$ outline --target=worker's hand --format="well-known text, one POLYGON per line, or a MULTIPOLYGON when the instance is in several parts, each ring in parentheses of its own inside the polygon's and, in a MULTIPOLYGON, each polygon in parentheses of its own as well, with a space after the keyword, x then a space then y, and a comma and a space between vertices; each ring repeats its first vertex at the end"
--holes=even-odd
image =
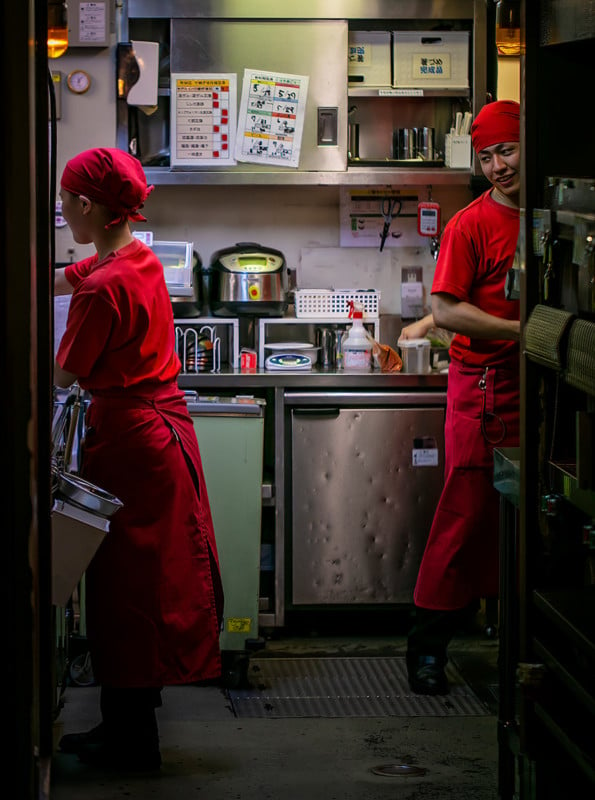
POLYGON ((433 327, 434 323, 432 314, 430 314, 402 328, 399 338, 399 340, 410 339, 425 338, 430 329, 433 327))

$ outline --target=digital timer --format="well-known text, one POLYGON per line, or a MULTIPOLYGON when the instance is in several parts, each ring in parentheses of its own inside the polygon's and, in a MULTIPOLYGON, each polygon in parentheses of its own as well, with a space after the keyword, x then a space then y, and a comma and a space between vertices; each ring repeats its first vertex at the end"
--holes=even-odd
POLYGON ((437 236, 440 231, 440 207, 438 203, 428 201, 418 203, 418 233, 422 236, 437 236))

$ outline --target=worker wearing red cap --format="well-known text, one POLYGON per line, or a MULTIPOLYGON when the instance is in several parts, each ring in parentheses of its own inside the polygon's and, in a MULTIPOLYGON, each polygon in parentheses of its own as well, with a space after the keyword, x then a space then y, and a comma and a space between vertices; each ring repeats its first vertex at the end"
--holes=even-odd
POLYGON ((94 678, 100 685, 101 724, 89 731, 64 735, 59 748, 97 765, 133 769, 160 768, 161 758, 155 710, 160 704, 163 685, 192 683, 219 677, 221 670, 219 641, 222 595, 215 538, 197 439, 184 397, 176 383, 181 364, 176 353, 172 307, 164 278, 163 266, 150 248, 132 235, 129 220, 145 220, 140 211, 151 190, 138 159, 111 147, 84 151, 66 164, 61 181, 62 212, 77 243, 95 245, 96 254, 55 272, 55 293, 72 294, 66 328, 56 355, 53 383, 64 388, 76 382, 91 395, 86 424, 81 473, 85 479, 120 498, 124 506, 111 518, 109 530, 86 572, 87 632, 94 678))
POLYGON ((455 334, 451 344, 445 427, 445 470, 444 485, 426 545, 414 593, 415 621, 408 637, 407 664, 410 687, 419 694, 444 694, 449 691, 445 670, 449 642, 477 611, 479 599, 498 595, 498 570, 499 496, 493 485, 493 447, 519 445, 519 301, 506 298, 505 283, 515 258, 519 229, 520 149, 519 103, 502 99, 482 107, 471 128, 472 143, 483 172, 491 187, 450 219, 443 233, 432 289, 432 314, 425 322, 427 328, 434 324, 455 334))

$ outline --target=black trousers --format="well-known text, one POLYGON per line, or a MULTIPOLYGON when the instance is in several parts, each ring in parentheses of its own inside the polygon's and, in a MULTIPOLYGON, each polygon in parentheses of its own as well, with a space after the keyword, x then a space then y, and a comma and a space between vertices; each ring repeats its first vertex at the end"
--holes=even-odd
POLYGON ((447 648, 452 638, 461 630, 465 629, 470 623, 477 612, 480 603, 475 601, 468 606, 460 609, 450 610, 434 610, 415 607, 413 625, 408 635, 407 653, 408 657, 413 658, 419 656, 433 656, 445 663, 447 659, 447 648))
POLYGON ((100 692, 100 707, 107 743, 115 748, 123 748, 129 751, 146 752, 159 749, 159 737, 155 709, 162 705, 160 688, 117 688, 102 686, 100 692))

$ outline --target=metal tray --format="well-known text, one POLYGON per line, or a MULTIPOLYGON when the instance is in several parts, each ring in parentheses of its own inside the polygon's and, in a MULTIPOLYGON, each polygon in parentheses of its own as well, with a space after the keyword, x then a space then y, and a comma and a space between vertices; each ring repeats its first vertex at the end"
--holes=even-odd
POLYGON ((84 480, 78 476, 68 473, 62 473, 58 477, 56 492, 59 497, 67 500, 77 506, 100 516, 109 518, 123 506, 122 502, 112 494, 84 480))

